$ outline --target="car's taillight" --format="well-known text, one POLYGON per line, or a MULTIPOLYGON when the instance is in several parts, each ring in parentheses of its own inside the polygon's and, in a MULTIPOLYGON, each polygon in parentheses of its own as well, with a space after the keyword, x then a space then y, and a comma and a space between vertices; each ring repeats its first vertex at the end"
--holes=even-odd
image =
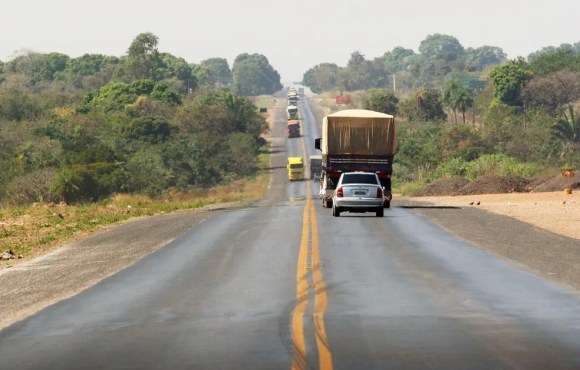
POLYGON ((340 186, 337 190, 337 197, 343 197, 343 188, 341 187, 340 186))
POLYGON ((382 198, 383 196, 383 192, 381 188, 377 188, 377 192, 376 197, 378 198, 382 198))

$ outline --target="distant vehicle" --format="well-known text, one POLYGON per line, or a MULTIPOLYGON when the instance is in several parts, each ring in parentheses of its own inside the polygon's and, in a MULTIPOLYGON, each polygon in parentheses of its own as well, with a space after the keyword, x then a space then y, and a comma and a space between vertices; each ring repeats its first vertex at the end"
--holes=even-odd
POLYGON ((362 171, 376 173, 384 187, 384 208, 389 208, 392 197, 391 186, 392 164, 396 147, 396 134, 394 117, 383 113, 367 110, 354 109, 340 111, 326 116, 323 121, 322 128, 322 138, 315 139, 315 148, 322 151, 322 168, 320 186, 320 191, 323 207, 328 208, 332 207, 332 200, 333 192, 340 176, 344 172, 362 171))
POLYGON ((348 172, 342 174, 340 177, 333 195, 332 208, 333 216, 339 217, 341 212, 375 212, 377 217, 383 217, 384 213, 383 202, 384 204, 383 189, 379 179, 376 173, 368 172, 348 172))
POLYGON ((352 98, 350 94, 346 94, 342 95, 337 95, 335 101, 336 105, 347 105, 352 103, 352 98))
POLYGON ((298 95, 300 96, 304 96, 304 87, 303 89, 302 87, 298 89, 298 95))
POLYGON ((287 167, 288 177, 290 181, 300 180, 304 180, 304 165, 302 157, 289 157, 287 163, 287 167))
POLYGON ((322 156, 320 155, 312 155, 309 157, 310 163, 311 180, 317 181, 320 179, 320 175, 322 168, 322 156))
POLYGON ((287 112, 288 120, 297 120, 299 119, 298 112, 298 107, 294 105, 291 105, 287 107, 287 112))
POLYGON ((299 137, 301 136, 300 127, 300 121, 298 120, 289 120, 287 125, 288 133, 288 138, 294 138, 299 137))

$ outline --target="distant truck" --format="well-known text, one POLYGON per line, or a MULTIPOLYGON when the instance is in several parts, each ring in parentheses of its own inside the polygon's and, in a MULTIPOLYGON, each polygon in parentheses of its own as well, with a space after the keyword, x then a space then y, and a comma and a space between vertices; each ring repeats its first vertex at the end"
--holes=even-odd
POLYGON ((315 148, 322 151, 320 186, 320 194, 323 206, 327 208, 332 207, 332 195, 341 173, 357 171, 373 172, 377 174, 384 188, 385 208, 389 208, 392 197, 391 184, 392 164, 396 148, 396 138, 395 121, 393 116, 369 110, 354 109, 340 111, 324 117, 322 127, 322 137, 315 140, 315 148))
POLYGON ((299 137, 301 136, 300 127, 300 121, 298 120, 289 120, 287 125, 288 133, 288 138, 294 138, 299 137))
POLYGON ((298 112, 298 107, 295 105, 291 105, 287 107, 287 112, 288 120, 297 120, 299 119, 298 112))
POLYGON ((296 106, 298 103, 299 96, 295 88, 290 88, 288 94, 288 105, 292 106, 296 106))
POLYGON ((320 178, 320 176, 322 168, 322 156, 320 155, 312 155, 309 157, 310 163, 311 180, 318 181, 320 178))
POLYGON ((287 167, 288 177, 290 181, 303 180, 304 178, 304 165, 302 157, 289 157, 287 163, 287 167))
POLYGON ((304 91, 305 91, 303 87, 300 87, 298 90, 298 94, 300 97, 304 96, 304 91))
POLYGON ((350 94, 342 94, 344 95, 340 95, 336 96, 335 101, 336 105, 347 105, 352 103, 352 98, 350 94))

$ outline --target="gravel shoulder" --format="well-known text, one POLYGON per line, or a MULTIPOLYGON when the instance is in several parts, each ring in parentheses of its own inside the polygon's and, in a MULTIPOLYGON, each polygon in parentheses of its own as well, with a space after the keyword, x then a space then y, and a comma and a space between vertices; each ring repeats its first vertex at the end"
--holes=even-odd
POLYGON ((565 194, 561 191, 552 193, 494 194, 468 196, 397 198, 393 205, 408 208, 430 219, 470 243, 531 272, 565 284, 580 291, 580 206, 575 194, 565 194))

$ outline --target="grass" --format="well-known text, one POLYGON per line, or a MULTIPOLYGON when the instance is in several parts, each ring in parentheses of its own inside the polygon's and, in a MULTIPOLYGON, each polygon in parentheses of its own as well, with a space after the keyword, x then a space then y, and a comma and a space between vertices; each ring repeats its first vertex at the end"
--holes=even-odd
POLYGON ((270 109, 274 107, 275 106, 274 99, 271 95, 259 95, 261 96, 252 97, 251 99, 254 105, 255 105, 259 108, 266 108, 270 109))
MULTIPOLYGON (((269 172, 260 172, 255 176, 207 189, 196 189, 187 193, 174 191, 169 191, 161 198, 155 199, 142 195, 119 194, 97 203, 75 205, 55 204, 37 204, 27 207, 13 207, 0 209, 0 252, 10 248, 17 255, 21 255, 27 259, 47 252, 59 245, 86 235, 102 227, 137 217, 158 215, 179 210, 190 210, 213 204, 264 199, 270 178, 269 172)), ((268 150, 263 150, 258 159, 261 168, 268 168, 270 161, 268 150)), ((0 266, 13 264, 13 260, 0 262, 0 266)))

